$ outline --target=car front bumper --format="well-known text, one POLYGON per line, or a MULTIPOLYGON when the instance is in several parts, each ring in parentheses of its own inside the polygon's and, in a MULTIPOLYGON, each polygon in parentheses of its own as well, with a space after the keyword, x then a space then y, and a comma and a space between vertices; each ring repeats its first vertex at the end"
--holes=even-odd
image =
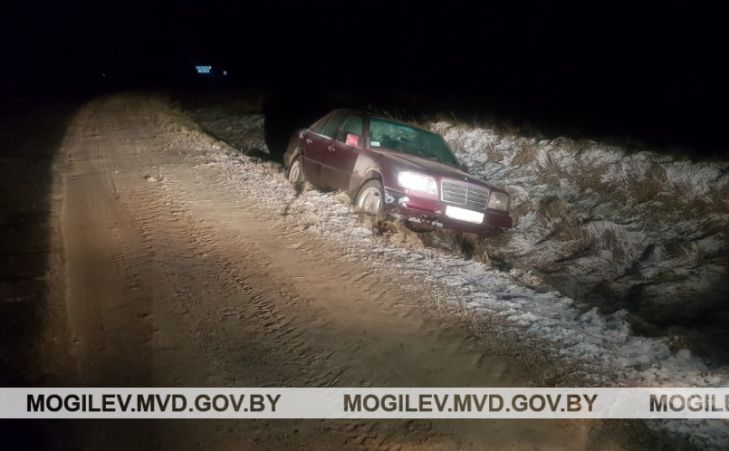
POLYGON ((430 228, 444 228, 464 232, 482 234, 512 227, 513 223, 508 213, 495 210, 488 210, 484 212, 483 222, 477 223, 451 218, 445 214, 448 204, 438 200, 433 200, 409 195, 397 190, 386 188, 385 193, 386 204, 385 213, 396 218, 421 225, 430 228))

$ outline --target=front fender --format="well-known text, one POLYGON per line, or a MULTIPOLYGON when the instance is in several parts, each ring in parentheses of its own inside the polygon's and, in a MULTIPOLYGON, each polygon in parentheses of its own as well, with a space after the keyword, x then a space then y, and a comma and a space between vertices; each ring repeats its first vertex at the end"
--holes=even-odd
POLYGON ((283 156, 283 161, 286 168, 288 168, 295 157, 302 153, 303 148, 301 144, 302 137, 302 130, 299 130, 290 138, 289 143, 285 152, 283 156))

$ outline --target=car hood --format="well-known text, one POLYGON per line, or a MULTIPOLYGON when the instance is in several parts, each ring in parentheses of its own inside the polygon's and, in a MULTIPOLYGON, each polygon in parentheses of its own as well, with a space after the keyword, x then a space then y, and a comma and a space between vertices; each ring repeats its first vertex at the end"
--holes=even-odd
POLYGON ((432 176, 460 180, 479 185, 494 191, 505 192, 503 190, 493 186, 477 178, 458 168, 432 160, 405 153, 403 152, 385 149, 372 150, 379 154, 382 158, 394 163, 398 170, 413 170, 425 173, 432 176))

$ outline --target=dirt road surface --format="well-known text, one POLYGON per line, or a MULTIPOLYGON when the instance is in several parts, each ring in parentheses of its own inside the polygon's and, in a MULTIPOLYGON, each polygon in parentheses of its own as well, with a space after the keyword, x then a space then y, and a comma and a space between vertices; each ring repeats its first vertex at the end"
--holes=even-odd
MULTIPOLYGON (((175 134, 177 115, 161 97, 128 94, 99 98, 84 106, 74 118, 54 162, 52 252, 49 268, 50 293, 37 355, 43 384, 89 386, 207 386, 230 387, 281 386, 327 387, 332 386, 538 386, 550 368, 530 366, 531 351, 474 335, 471 320, 433 308, 432 301, 393 272, 388 274, 340 254, 334 244, 294 225, 295 219, 266 208, 266 199, 246 197, 228 188, 229 175, 215 164, 200 164, 194 144, 175 134)), ((293 449, 619 449, 638 446, 616 425, 594 421, 291 421, 99 421, 58 421, 48 424, 49 446, 60 449, 293 449)))

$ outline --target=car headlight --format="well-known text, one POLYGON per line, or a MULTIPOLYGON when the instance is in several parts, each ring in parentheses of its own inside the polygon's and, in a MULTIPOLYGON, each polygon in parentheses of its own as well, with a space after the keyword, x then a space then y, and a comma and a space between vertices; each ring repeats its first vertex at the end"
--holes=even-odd
POLYGON ((416 172, 405 171, 398 173, 398 182, 400 186, 409 190, 419 193, 427 194, 432 196, 437 197, 438 191, 436 180, 432 177, 416 172))
POLYGON ((509 195, 505 193, 495 192, 491 191, 488 203, 488 208, 498 210, 504 211, 508 211, 509 207, 509 195))

